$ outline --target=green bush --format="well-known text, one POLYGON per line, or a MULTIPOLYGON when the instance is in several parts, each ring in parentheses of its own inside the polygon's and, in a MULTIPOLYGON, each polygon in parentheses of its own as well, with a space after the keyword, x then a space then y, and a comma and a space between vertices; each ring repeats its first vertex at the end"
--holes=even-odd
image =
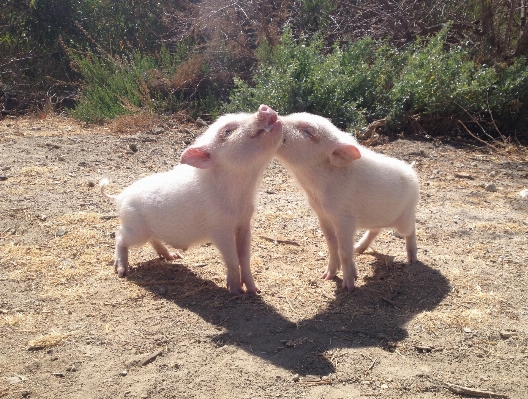
POLYGON ((361 127, 372 120, 389 117, 389 129, 405 129, 410 116, 426 125, 430 133, 437 129, 452 129, 458 126, 457 119, 487 121, 486 126, 491 129, 503 128, 509 131, 526 132, 528 104, 528 64, 526 59, 517 59, 513 64, 493 67, 479 64, 470 58, 470 49, 462 46, 450 46, 447 42, 449 24, 435 36, 427 40, 420 40, 400 49, 384 42, 379 43, 369 38, 360 39, 345 46, 335 45, 332 51, 325 54, 320 36, 316 35, 310 40, 295 41, 290 30, 286 30, 279 44, 273 48, 265 42, 258 49, 258 66, 250 83, 237 79, 228 104, 223 108, 228 111, 253 111, 262 103, 266 103, 282 114, 305 111, 329 117, 338 127, 349 129, 361 127))
POLYGON ((474 61, 470 60, 466 49, 459 47, 446 49, 446 39, 449 27, 445 27, 439 34, 427 42, 420 41, 407 50, 410 54, 389 95, 391 106, 389 115, 398 120, 402 118, 405 113, 411 115, 421 115, 427 117, 460 114, 464 112, 480 112, 486 108, 486 92, 496 77, 493 69, 483 66, 479 67, 474 61))

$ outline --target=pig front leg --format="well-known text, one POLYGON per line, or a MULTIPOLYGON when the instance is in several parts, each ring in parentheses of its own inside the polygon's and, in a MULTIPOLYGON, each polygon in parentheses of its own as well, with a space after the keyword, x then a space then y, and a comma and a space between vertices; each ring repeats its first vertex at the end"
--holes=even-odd
POLYGON ((237 229, 236 240, 236 245, 240 268, 241 283, 245 285, 247 293, 256 295, 259 290, 254 281, 252 275, 250 268, 250 258, 251 236, 251 227, 249 221, 237 229))
POLYGON ((356 229, 356 223, 354 218, 343 218, 335 222, 335 228, 338 245, 338 253, 343 273, 343 277, 342 288, 352 292, 355 288, 355 281, 358 276, 358 274, 353 257, 354 253, 354 240, 356 229))
POLYGON ((335 277, 340 266, 340 262, 338 252, 338 241, 333 228, 332 224, 326 219, 322 217, 319 217, 320 226, 323 233, 325 237, 327 243, 329 254, 329 260, 328 265, 326 270, 321 277, 322 279, 329 280, 333 279, 335 277))
POLYGON ((240 295, 244 293, 242 285, 236 239, 235 240, 236 233, 232 234, 228 231, 223 230, 214 236, 213 243, 219 250, 222 256, 227 269, 227 287, 232 294, 236 295, 240 295))

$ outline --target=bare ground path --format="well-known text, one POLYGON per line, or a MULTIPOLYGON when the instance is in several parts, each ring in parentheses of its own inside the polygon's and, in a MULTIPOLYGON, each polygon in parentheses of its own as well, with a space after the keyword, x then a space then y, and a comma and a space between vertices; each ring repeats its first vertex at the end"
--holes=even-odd
POLYGON ((112 270, 113 234, 119 224, 111 204, 103 200, 96 185, 103 175, 112 179, 108 191, 115 193, 144 175, 172 168, 182 151, 201 130, 172 120, 156 120, 153 125, 127 132, 126 124, 87 128, 72 120, 58 117, 41 120, 30 118, 0 120, 0 398, 192 398, 229 397, 252 398, 460 398, 444 384, 448 383, 499 393, 511 398, 527 398, 528 386, 528 271, 528 203, 517 194, 528 185, 528 161, 517 155, 495 154, 441 143, 400 139, 374 149, 415 163, 423 186, 417 217, 419 264, 406 265, 403 239, 385 230, 366 253, 358 256, 359 286, 351 295, 340 290, 340 278, 330 282, 319 279, 327 260, 326 245, 314 215, 300 192, 280 164, 274 161, 266 171, 254 220, 252 271, 262 291, 258 297, 232 297, 224 287, 224 268, 216 248, 206 245, 190 249, 180 261, 167 262, 157 259, 148 246, 131 250, 132 275, 127 279, 118 279, 112 270))

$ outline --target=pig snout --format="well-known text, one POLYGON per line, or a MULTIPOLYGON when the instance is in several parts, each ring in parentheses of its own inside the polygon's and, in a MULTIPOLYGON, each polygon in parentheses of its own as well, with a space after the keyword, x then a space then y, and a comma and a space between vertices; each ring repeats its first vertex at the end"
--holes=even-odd
POLYGON ((266 105, 263 104, 259 107, 258 112, 257 119, 264 122, 269 126, 273 125, 277 120, 278 116, 277 112, 273 110, 273 109, 266 105))

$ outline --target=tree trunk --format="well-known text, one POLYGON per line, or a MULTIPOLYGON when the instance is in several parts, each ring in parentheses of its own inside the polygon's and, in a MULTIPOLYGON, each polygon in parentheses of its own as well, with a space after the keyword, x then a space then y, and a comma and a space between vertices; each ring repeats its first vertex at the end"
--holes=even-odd
POLYGON ((491 0, 481 0, 481 5, 482 9, 481 14, 481 21, 483 33, 486 40, 489 45, 496 51, 498 50, 497 42, 495 32, 493 20, 493 13, 492 4, 491 0))
POLYGON ((517 57, 523 55, 528 55, 528 30, 526 24, 526 9, 527 7, 526 0, 521 0, 521 4, 520 8, 521 14, 520 22, 521 32, 519 40, 514 55, 517 57))

